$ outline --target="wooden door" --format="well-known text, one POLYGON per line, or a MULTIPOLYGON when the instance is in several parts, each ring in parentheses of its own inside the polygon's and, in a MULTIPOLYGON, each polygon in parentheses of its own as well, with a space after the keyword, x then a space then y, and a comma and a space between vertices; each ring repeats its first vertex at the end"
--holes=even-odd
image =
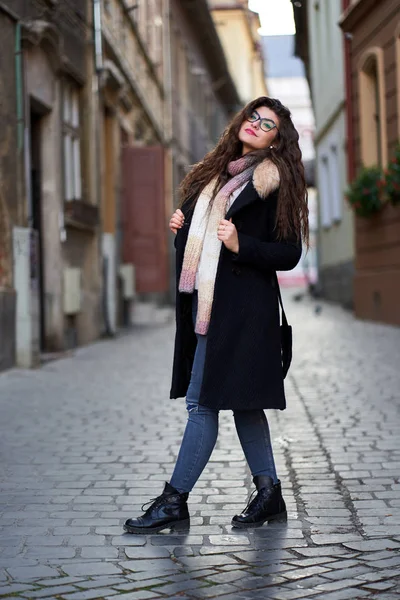
POLYGON ((152 147, 126 147, 122 149, 123 192, 122 197, 123 262, 134 263, 136 271, 136 288, 139 293, 164 292, 168 291, 168 272, 167 227, 165 208, 164 164, 164 149, 160 146, 152 147))

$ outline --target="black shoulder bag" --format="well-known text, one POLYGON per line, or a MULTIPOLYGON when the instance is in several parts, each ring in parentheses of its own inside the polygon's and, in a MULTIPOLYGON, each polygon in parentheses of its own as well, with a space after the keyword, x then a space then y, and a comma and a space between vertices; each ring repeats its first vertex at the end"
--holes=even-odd
POLYGON ((277 288, 277 292, 280 306, 282 311, 282 323, 280 327, 281 339, 281 355, 283 374, 283 378, 285 378, 287 374, 291 364, 292 358, 292 327, 288 323, 283 305, 278 278, 275 272, 275 280, 277 288))

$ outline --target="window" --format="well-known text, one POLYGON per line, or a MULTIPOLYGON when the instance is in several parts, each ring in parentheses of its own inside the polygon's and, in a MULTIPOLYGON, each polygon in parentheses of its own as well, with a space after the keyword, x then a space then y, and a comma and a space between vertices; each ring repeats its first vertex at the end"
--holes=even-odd
POLYGON ((64 85, 63 96, 63 147, 64 169, 64 194, 65 200, 74 200, 81 199, 82 194, 81 177, 80 135, 79 87, 67 83, 64 85))
POLYGON ((325 154, 319 161, 319 179, 318 183, 319 193, 319 201, 321 213, 321 223, 322 227, 327 228, 331 226, 332 222, 331 208, 330 191, 330 182, 328 158, 325 154))
POLYGON ((337 144, 333 144, 330 148, 330 163, 329 168, 330 175, 331 199, 332 202, 331 211, 333 221, 340 221, 342 217, 342 202, 341 179, 341 174, 339 166, 339 156, 337 144))
POLYGON ((319 200, 321 215, 321 225, 325 228, 329 228, 332 224, 341 220, 342 216, 342 204, 343 202, 342 191, 338 144, 331 139, 324 146, 323 153, 319 160, 318 178, 319 200))
POLYGON ((386 121, 385 93, 384 84, 384 67, 383 50, 380 48, 374 48, 367 51, 362 58, 359 65, 359 100, 360 122, 361 146, 361 155, 362 163, 366 166, 379 165, 384 166, 387 162, 387 146, 385 125, 386 121))

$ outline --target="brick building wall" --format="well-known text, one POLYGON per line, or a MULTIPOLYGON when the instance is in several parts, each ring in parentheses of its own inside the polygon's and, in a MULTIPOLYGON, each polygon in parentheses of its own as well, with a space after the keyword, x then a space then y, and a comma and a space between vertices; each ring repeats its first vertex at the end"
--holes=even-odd
MULTIPOLYGON (((350 6, 341 24, 343 31, 351 34, 351 94, 353 137, 349 150, 356 171, 362 166, 379 162, 384 168, 392 156, 400 135, 400 116, 398 112, 400 89, 398 75, 400 66, 398 49, 400 29, 400 4, 394 0, 382 0, 378 3, 363 0, 350 6), (375 111, 371 111, 370 124, 363 108, 366 93, 360 82, 364 72, 368 73, 372 68, 376 74, 378 103, 375 111), (375 158, 371 153, 371 147, 375 142, 375 118, 379 121, 380 132, 375 158)), ((400 296, 400 208, 388 205, 379 213, 370 219, 356 218, 355 229, 356 258, 355 263, 355 310, 358 317, 400 325, 400 306, 398 300, 400 296)))

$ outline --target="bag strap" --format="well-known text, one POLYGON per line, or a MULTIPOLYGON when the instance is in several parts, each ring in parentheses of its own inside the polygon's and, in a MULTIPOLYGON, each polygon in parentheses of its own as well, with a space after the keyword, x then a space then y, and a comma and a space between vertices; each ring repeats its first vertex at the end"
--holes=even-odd
POLYGON ((285 312, 282 300, 280 288, 278 278, 276 272, 275 273, 275 279, 279 303, 282 311, 282 325, 287 326, 285 327, 289 326, 288 323, 285 312))

